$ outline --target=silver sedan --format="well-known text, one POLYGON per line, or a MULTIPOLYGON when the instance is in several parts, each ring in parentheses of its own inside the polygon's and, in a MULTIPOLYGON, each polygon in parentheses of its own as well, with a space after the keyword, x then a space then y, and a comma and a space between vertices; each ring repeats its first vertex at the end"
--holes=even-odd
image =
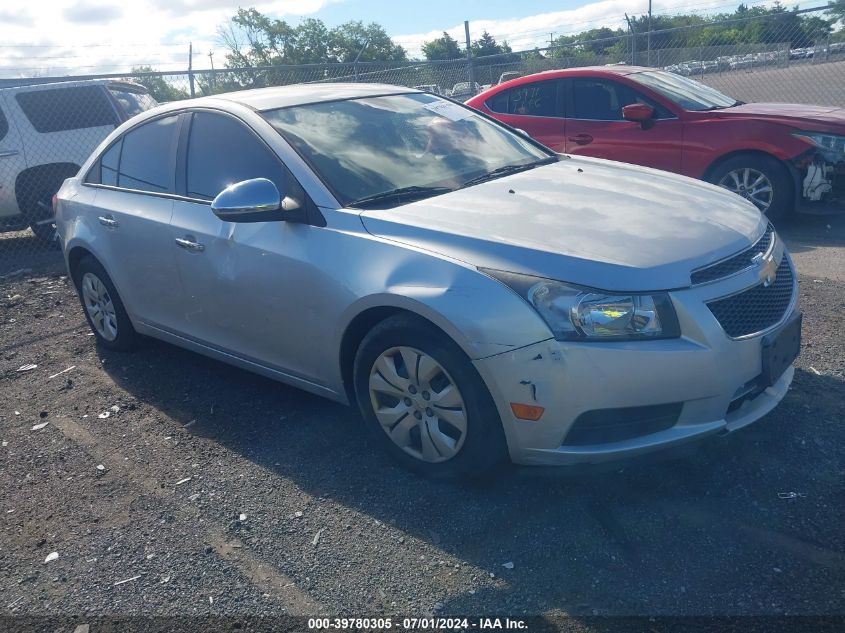
POLYGON ((524 464, 565 465, 628 457, 738 429, 762 417, 780 401, 792 380, 801 327, 794 270, 782 242, 753 205, 723 189, 671 174, 607 161, 559 155, 475 111, 432 94, 394 86, 329 84, 255 90, 167 104, 134 118, 114 131, 57 194, 56 219, 67 265, 99 345, 126 351, 146 334, 359 408, 373 439, 408 468, 434 477, 464 477, 489 472, 507 459, 524 464))

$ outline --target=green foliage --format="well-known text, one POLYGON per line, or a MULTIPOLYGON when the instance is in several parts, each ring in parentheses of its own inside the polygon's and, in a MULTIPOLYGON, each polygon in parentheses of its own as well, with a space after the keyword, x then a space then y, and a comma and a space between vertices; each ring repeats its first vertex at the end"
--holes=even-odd
MULTIPOLYGON (((132 78, 134 82, 145 86, 152 96, 160 103, 179 100, 188 98, 189 94, 185 91, 178 88, 169 83, 161 76, 140 76, 132 78)), ((149 66, 132 67, 132 73, 145 73, 154 72, 153 68, 149 66)))
POLYGON ((270 18, 253 8, 247 9, 240 8, 227 26, 218 32, 219 39, 229 50, 226 56, 227 66, 231 68, 243 68, 289 64, 353 62, 360 55, 360 61, 403 61, 407 59, 404 49, 392 41, 382 26, 376 23, 365 24, 360 21, 349 21, 330 30, 321 19, 307 18, 295 27, 283 20, 270 18))
POLYGON ((463 58, 465 54, 461 49, 457 41, 444 31, 442 37, 438 38, 429 42, 424 42, 422 46, 422 50, 427 60, 446 60, 463 58))

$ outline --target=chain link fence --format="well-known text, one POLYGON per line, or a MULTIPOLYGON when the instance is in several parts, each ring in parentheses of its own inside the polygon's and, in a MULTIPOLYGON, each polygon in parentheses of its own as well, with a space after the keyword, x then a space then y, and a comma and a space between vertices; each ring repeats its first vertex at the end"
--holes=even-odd
POLYGON ((554 69, 623 63, 654 67, 698 80, 742 101, 787 102, 845 107, 845 27, 834 25, 819 8, 647 31, 631 26, 603 39, 557 42, 554 46, 492 56, 429 62, 367 62, 171 72, 155 72, 47 78, 0 79, 0 290, 4 279, 28 269, 61 264, 51 228, 52 197, 63 179, 76 173, 88 154, 119 124, 156 103, 253 88, 322 82, 378 82, 418 88, 464 100, 489 86, 514 77, 554 69))

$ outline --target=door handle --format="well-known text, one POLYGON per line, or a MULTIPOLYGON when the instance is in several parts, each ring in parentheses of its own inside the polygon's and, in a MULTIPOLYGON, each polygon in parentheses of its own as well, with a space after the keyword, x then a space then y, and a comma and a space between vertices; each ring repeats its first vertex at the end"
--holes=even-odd
POLYGON ((0 151, 0 158, 5 157, 9 157, 18 155, 20 153, 19 150, 7 150, 3 151, 0 151))
POLYGON ((593 141, 593 137, 591 135, 584 133, 568 137, 568 140, 573 142, 579 145, 585 145, 590 143, 593 141))
POLYGON ((110 228, 117 228, 119 225, 118 221, 114 219, 112 215, 106 216, 99 216, 98 220, 101 224, 110 228))
POLYGON ((176 238, 175 241, 178 246, 186 250, 194 252, 200 252, 204 251, 204 245, 194 241, 192 239, 180 238, 176 238))

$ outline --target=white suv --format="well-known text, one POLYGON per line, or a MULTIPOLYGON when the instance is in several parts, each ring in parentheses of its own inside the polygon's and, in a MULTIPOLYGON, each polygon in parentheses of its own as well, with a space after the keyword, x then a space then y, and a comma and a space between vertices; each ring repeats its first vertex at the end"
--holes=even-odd
POLYGON ((39 238, 48 241, 54 237, 51 199, 66 178, 74 176, 90 153, 119 124, 157 104, 143 86, 125 81, 99 79, 0 88, 0 231, 21 230, 29 226, 39 238))

